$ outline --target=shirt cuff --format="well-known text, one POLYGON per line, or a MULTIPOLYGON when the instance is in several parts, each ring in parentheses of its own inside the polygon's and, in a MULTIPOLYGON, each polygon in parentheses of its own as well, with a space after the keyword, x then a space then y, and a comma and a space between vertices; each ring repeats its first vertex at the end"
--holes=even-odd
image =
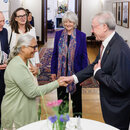
POLYGON ((79 82, 77 76, 76 75, 72 75, 74 79, 74 84, 77 84, 79 82))
POLYGON ((95 77, 96 72, 100 69, 102 68, 100 67, 99 67, 95 70, 94 71, 93 77, 94 75, 95 77))

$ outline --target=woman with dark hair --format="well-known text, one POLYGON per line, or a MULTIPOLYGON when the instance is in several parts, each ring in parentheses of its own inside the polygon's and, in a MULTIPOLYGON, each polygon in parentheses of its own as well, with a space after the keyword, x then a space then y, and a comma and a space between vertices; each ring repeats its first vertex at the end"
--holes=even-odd
MULTIPOLYGON (((12 50, 15 45, 16 45, 17 41, 20 36, 25 34, 29 34, 35 37, 36 40, 36 35, 35 28, 31 26, 27 19, 27 13, 25 9, 21 7, 17 9, 13 12, 13 13, 11 17, 10 25, 8 29, 8 38, 10 46, 10 50, 12 50)), ((34 56, 35 57, 30 59, 30 60, 33 66, 39 66, 40 62, 39 59, 39 55, 37 51, 34 56)), ((38 70, 37 72, 35 68, 36 75, 38 72, 38 70)))
POLYGON ((32 26, 34 27, 34 17, 33 17, 31 12, 27 9, 26 9, 28 20, 28 21, 31 25, 32 26))
POLYGON ((25 32, 27 32, 31 30, 32 28, 29 23, 27 19, 27 14, 25 9, 21 7, 17 9, 13 12, 13 13, 11 17, 10 25, 12 30, 13 32, 14 30, 14 32, 19 34, 20 33, 19 30, 19 26, 20 28, 23 24, 25 27, 25 32), (23 14, 25 15, 21 15, 21 12, 25 13, 23 14))

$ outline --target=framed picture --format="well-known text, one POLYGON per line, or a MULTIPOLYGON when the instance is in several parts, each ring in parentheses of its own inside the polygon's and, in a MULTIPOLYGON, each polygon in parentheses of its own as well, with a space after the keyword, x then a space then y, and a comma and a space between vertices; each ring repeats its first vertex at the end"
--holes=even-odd
POLYGON ((129 26, 129 2, 123 2, 122 9, 122 26, 128 28, 129 26))
POLYGON ((112 12, 115 18, 115 21, 117 16, 116 14, 117 12, 116 11, 117 9, 115 1, 112 6, 114 6, 112 8, 112 12))
POLYGON ((117 10, 116 11, 116 21, 117 25, 120 25, 121 27, 122 23, 122 19, 121 21, 122 17, 122 2, 117 2, 116 5, 117 10))

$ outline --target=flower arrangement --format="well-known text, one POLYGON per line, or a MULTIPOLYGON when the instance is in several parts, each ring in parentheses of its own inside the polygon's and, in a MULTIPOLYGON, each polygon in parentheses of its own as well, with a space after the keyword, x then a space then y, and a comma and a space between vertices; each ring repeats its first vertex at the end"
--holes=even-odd
POLYGON ((56 100, 58 101, 48 102, 47 106, 51 107, 54 111, 55 113, 55 115, 54 116, 50 116, 48 119, 53 123, 53 130, 55 129, 58 130, 65 130, 66 126, 66 122, 69 121, 70 117, 69 119, 69 114, 67 113, 61 114, 60 116, 59 112, 59 108, 60 104, 64 101, 62 100, 56 100))
POLYGON ((67 5, 65 5, 61 4, 58 8, 58 14, 63 13, 65 13, 68 9, 67 5))
MULTIPOLYGON (((52 125, 52 130, 66 130, 64 129, 71 130, 81 130, 80 123, 80 119, 79 117, 75 120, 72 122, 70 119, 68 111, 67 113, 68 105, 69 105, 68 102, 66 102, 64 103, 63 100, 60 100, 49 102, 47 104, 48 107, 51 107, 55 114, 52 116, 48 116, 47 111, 47 110, 44 104, 45 104, 44 101, 44 96, 41 94, 43 109, 45 110, 45 114, 47 117, 49 121, 52 125), (62 103, 65 105, 62 107, 60 106, 62 106, 61 102, 62 103), (60 113, 63 113, 61 114, 59 114, 59 111, 60 111, 60 113), (59 107, 61 109, 59 110, 59 107)), ((41 104, 39 104, 38 114, 38 118, 40 121, 41 117, 41 104)))

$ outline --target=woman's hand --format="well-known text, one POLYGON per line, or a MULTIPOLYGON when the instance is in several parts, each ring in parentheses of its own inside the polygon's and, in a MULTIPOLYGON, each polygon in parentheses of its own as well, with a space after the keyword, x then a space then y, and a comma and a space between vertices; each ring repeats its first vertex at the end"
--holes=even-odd
POLYGON ((6 69, 7 65, 8 64, 3 64, 1 65, 0 66, 0 70, 2 70, 6 69))
POLYGON ((31 63, 30 65, 30 69, 29 67, 30 71, 30 73, 31 71, 33 75, 36 76, 38 73, 38 69, 40 68, 33 66, 31 63))
POLYGON ((52 81, 56 80, 56 74, 51 74, 51 77, 52 81))
POLYGON ((36 65, 39 69, 42 65, 41 63, 37 63, 36 65))
POLYGON ((59 77, 57 81, 58 81, 60 87, 61 86, 65 86, 65 87, 69 84, 64 81, 62 81, 63 79, 63 77, 59 77))

